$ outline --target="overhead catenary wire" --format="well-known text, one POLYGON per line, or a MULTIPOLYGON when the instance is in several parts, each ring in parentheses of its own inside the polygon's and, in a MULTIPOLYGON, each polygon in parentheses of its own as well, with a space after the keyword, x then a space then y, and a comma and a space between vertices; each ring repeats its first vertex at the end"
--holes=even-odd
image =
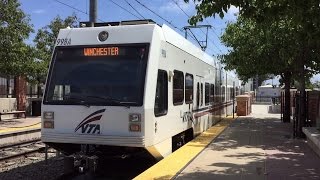
MULTIPOLYGON (((179 30, 179 31, 183 32, 184 31, 173 24, 173 23, 164 18, 160 15, 145 5, 138 0, 135 0, 135 1, 148 10, 152 13, 159 17, 159 18, 163 20, 174 28, 179 30)), ((191 36, 194 41, 198 41, 196 42, 199 43, 198 40, 191 36)), ((190 35, 188 32, 187 33, 190 35)))
MULTIPOLYGON (((175 3, 180 10, 189 18, 192 17, 186 13, 177 2, 177 1, 174 0, 170 0, 175 3)), ((210 40, 212 39, 208 37, 209 41, 211 41, 212 44, 222 53, 219 47, 215 44, 213 40, 210 40)), ((199 29, 203 32, 202 33, 206 35, 206 33, 201 29, 199 29)), ((208 24, 211 26, 209 23, 208 24)), ((208 49, 210 49, 209 47, 208 49)))
MULTIPOLYGON (((152 10, 143 4, 139 1, 136 0, 136 2, 137 2, 142 6, 151 12, 156 15, 160 18, 165 21, 173 27, 181 31, 182 33, 183 31, 183 30, 178 28, 178 27, 173 24, 159 15, 159 14, 156 13, 152 10)), ((139 19, 141 18, 138 17, 137 16, 126 9, 124 8, 120 5, 116 3, 112 0, 109 0, 120 8, 126 11, 139 19)), ((191 36, 193 40, 197 41, 196 39, 191 36)), ((189 32, 188 34, 190 35, 189 32)))
MULTIPOLYGON (((178 2, 174 0, 170 0, 175 3, 180 10, 189 18, 191 17, 182 9, 184 8, 180 8, 182 7, 177 3, 178 2)), ((201 47, 200 43, 194 34, 190 31, 200 46, 201 47)), ((205 34, 201 28, 200 30, 205 34)))
MULTIPOLYGON (((173 27, 179 30, 179 31, 184 32, 182 31, 184 30, 180 29, 172 23, 161 16, 140 2, 141 1, 136 0, 135 1, 148 10, 166 22, 173 27)), ((58 0, 52 0, 54 1, 70 8, 84 14, 89 15, 86 9, 86 12, 73 6, 66 3, 62 2, 58 0)), ((123 10, 127 12, 135 17, 139 19, 142 19, 117 3, 112 0, 109 1, 111 2, 123 10)), ((146 18, 134 8, 130 3, 125 0, 129 5, 132 8, 144 19, 146 18)), ((200 45, 199 41, 196 39, 194 35, 192 36, 187 32, 188 35, 195 41, 200 45)), ((99 21, 103 22, 105 20, 98 18, 99 21)))
MULTIPOLYGON (((88 13, 82 10, 70 5, 65 3, 58 0, 54 0, 54 1, 66 6, 77 11, 87 15, 90 15, 88 13)), ((104 21, 102 20, 98 18, 99 21, 104 21)))
MULTIPOLYGON (((210 29, 217 37, 219 40, 219 37, 215 31, 210 28, 210 29)), ((206 23, 214 28, 214 26, 213 26, 209 23, 207 19, 205 19, 206 23)), ((217 47, 217 45, 215 45, 222 54, 223 54, 220 48, 217 47)), ((195 1, 191 1, 194 3, 195 7, 196 5, 195 1)))
MULTIPOLYGON (((175 3, 178 8, 189 18, 192 17, 186 13, 177 2, 178 1, 172 0, 171 1, 175 3)), ((211 38, 208 37, 209 41, 211 41, 211 42, 217 49, 218 50, 222 53, 220 49, 211 38)), ((205 35, 207 34, 200 28, 200 31, 205 35)), ((213 50, 214 49, 209 48, 207 49, 211 49, 213 51, 218 54, 218 53, 213 50)), ((208 24, 211 26, 209 23, 208 24)))
POLYGON ((143 18, 141 19, 145 19, 145 17, 140 13, 139 12, 139 11, 132 6, 127 0, 124 1, 138 14, 143 18))
POLYGON ((192 31, 190 31, 190 32, 196 40, 198 43, 200 47, 202 47, 199 40, 198 40, 192 31))
POLYGON ((111 2, 123 10, 134 16, 138 19, 142 19, 141 18, 131 12, 120 5, 112 0, 109 1, 111 2))
POLYGON ((155 12, 145 5, 138 0, 135 0, 135 1, 148 10, 157 16, 161 19, 168 23, 169 24, 173 27, 180 30, 177 26, 173 25, 172 23, 161 16, 155 12))
MULTIPOLYGON (((180 29, 172 23, 161 16, 140 2, 141 1, 136 0, 135 1, 148 10, 166 22, 173 27, 177 29, 182 32, 184 31, 181 29, 180 29)), ((89 15, 88 13, 71 5, 65 3, 58 0, 54 0, 54 1, 59 3, 70 8, 87 15, 89 15)), ((109 1, 111 2, 123 10, 127 12, 137 18, 140 19, 139 17, 123 7, 114 1, 112 0, 109 1)), ((197 39, 192 36, 190 37, 195 41, 199 43, 197 39)), ((145 19, 141 14, 136 11, 139 15, 145 19)), ((102 22, 103 22, 103 20, 99 18, 97 19, 102 22)), ((131 7, 134 9, 135 9, 132 5, 131 7)), ((190 35, 188 32, 187 33, 190 35)))
POLYGON ((178 1, 172 0, 171 1, 175 3, 180 10, 189 18, 191 17, 181 8, 181 6, 176 2, 178 1))

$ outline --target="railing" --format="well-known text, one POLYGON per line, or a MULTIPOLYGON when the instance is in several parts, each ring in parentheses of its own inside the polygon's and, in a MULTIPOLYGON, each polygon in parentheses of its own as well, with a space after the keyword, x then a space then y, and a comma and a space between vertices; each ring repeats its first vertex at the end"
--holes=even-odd
POLYGON ((256 100, 253 102, 258 103, 264 103, 277 105, 281 103, 281 97, 279 96, 280 97, 276 96, 257 96, 253 99, 256 100))

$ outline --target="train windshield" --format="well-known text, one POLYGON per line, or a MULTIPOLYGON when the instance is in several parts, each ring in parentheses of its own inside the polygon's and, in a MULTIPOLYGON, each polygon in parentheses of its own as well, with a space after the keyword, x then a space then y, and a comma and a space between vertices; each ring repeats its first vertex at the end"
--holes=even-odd
POLYGON ((133 45, 126 45, 78 47, 58 47, 55 51, 47 82, 46 93, 44 99, 44 104, 61 104, 78 105, 82 104, 91 105, 106 105, 117 106, 121 105, 128 106, 141 106, 143 102, 143 96, 145 75, 148 56, 148 45, 144 44, 137 44, 133 45))

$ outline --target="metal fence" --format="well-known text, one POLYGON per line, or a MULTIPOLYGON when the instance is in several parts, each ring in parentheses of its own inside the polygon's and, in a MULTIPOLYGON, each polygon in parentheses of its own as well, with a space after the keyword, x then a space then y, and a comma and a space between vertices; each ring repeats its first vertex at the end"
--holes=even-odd
POLYGON ((257 103, 266 103, 271 105, 272 104, 277 105, 281 103, 281 96, 257 96, 256 95, 255 100, 254 102, 257 103))
MULTIPOLYGON (((305 136, 303 132, 302 131, 302 127, 307 127, 316 126, 316 120, 319 116, 319 107, 320 93, 309 91, 306 92, 306 97, 304 103, 304 109, 300 110, 301 106, 300 104, 300 100, 301 96, 299 91, 291 91, 290 94, 290 114, 292 117, 293 133, 293 137, 300 137, 300 138, 305 136), (304 116, 300 116, 300 112, 305 114, 304 116), (300 117, 304 117, 304 119, 300 119, 300 117)), ((283 116, 285 105, 285 92, 282 92, 281 95, 281 120, 283 120, 283 116)))

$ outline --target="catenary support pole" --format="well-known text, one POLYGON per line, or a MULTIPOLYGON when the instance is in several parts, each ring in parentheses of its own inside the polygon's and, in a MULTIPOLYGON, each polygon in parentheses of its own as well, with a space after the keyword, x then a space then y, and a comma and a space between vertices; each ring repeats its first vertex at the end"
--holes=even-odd
POLYGON ((97 0, 90 0, 90 6, 89 17, 89 21, 90 21, 92 28, 94 25, 95 22, 96 24, 97 16, 97 0))

